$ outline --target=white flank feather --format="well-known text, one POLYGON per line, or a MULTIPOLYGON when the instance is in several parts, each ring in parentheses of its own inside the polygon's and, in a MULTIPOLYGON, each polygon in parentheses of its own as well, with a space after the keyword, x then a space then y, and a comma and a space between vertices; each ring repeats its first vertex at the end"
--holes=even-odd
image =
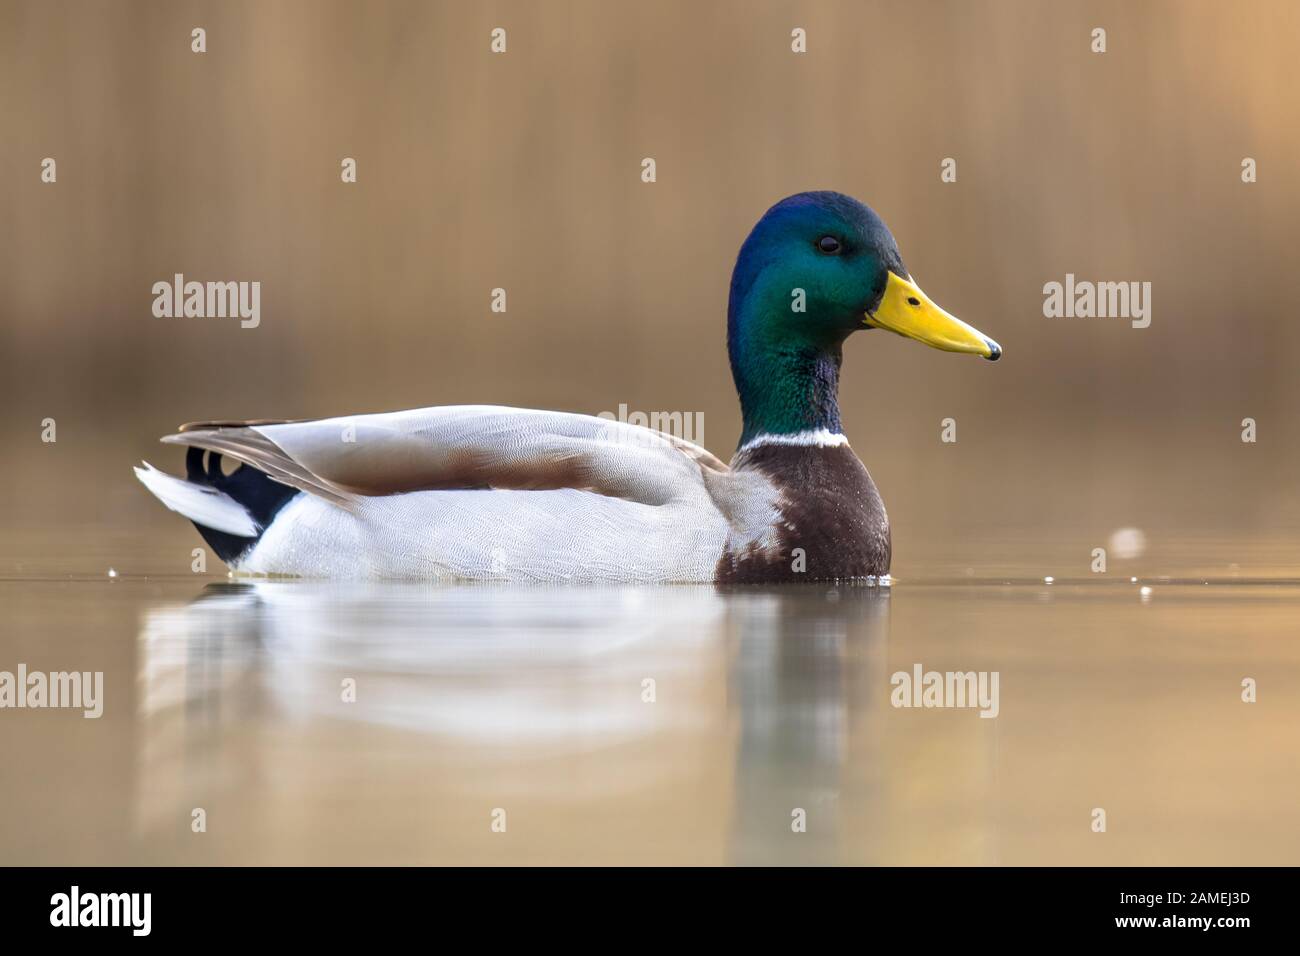
POLYGON ((247 510, 232 498, 216 489, 184 480, 163 472, 144 462, 142 467, 136 467, 134 471, 141 482, 168 508, 205 527, 237 536, 256 537, 260 530, 247 510))

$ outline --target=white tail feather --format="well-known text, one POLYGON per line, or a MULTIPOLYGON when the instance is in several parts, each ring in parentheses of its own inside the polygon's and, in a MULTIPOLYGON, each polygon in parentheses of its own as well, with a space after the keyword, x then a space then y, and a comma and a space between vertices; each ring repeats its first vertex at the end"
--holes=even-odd
POLYGON ((143 466, 134 468, 137 477, 166 507, 205 527, 237 536, 256 537, 261 530, 246 509, 231 497, 214 488, 190 482, 160 471, 144 461, 143 466))

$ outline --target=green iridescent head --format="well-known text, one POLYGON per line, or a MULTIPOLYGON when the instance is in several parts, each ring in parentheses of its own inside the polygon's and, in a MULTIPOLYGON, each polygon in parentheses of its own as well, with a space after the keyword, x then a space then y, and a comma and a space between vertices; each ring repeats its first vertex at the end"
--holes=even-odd
POLYGON ((996 342, 940 309, 911 281, 891 232, 869 207, 841 193, 822 191, 796 194, 774 205, 758 222, 742 246, 733 272, 728 315, 728 351, 745 421, 741 445, 762 434, 788 434, 812 430, 841 431, 837 394, 842 344, 852 332, 866 328, 884 328, 944 350, 974 353, 995 361, 1002 353, 996 342))

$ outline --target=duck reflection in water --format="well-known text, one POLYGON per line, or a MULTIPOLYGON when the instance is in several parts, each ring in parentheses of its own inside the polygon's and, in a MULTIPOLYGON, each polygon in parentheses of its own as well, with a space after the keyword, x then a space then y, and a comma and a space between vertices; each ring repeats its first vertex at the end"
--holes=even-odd
MULTIPOLYGON (((321 787, 343 786, 335 801, 353 801, 359 827, 396 809, 364 805, 391 788, 372 780, 377 752, 400 756, 390 787, 427 806, 477 793, 484 804, 508 804, 523 819, 534 802, 548 819, 581 808, 587 821, 569 837, 604 841, 581 859, 762 863, 835 861, 842 765, 852 738, 855 760, 870 754, 874 711, 888 687, 884 672, 889 589, 831 585, 764 589, 704 586, 568 588, 258 581, 211 585, 189 605, 163 604, 147 610, 141 628, 140 716, 145 728, 140 826, 214 791, 251 802, 244 812, 273 814, 278 800, 322 800, 321 787), (368 776, 365 789, 346 779, 349 767, 368 776)), ((392 862, 441 862, 416 840, 392 862)))

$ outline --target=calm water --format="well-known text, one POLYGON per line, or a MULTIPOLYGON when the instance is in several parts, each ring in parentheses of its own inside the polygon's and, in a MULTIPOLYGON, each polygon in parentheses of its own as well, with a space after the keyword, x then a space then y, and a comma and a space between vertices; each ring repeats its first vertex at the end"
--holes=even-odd
POLYGON ((12 539, 1 586, 0 669, 104 671, 104 717, 91 721, 69 710, 2 710, 0 863, 582 863, 1085 864, 1296 863, 1300 858, 1300 642, 1300 588, 1277 561, 1205 570, 1206 554, 1257 554, 1243 543, 1188 548, 1169 576, 1061 574, 1050 586, 1026 567, 954 569, 950 577, 901 574, 893 589, 818 586, 729 592, 710 587, 521 588, 250 582, 151 571, 112 540, 75 552, 33 539, 12 539), (974 709, 892 708, 890 675, 922 668, 999 673, 999 716, 983 720, 974 709), (1258 703, 1240 701, 1244 677, 1258 681, 1258 703), (191 832, 192 809, 206 811, 206 833, 191 832), (1106 833, 1092 832, 1093 808, 1106 809, 1106 833), (115 550, 122 569, 111 580, 103 570, 115 550), (791 831, 796 809, 806 814, 806 832, 791 831), (344 682, 355 681, 355 701, 344 701, 344 682))

